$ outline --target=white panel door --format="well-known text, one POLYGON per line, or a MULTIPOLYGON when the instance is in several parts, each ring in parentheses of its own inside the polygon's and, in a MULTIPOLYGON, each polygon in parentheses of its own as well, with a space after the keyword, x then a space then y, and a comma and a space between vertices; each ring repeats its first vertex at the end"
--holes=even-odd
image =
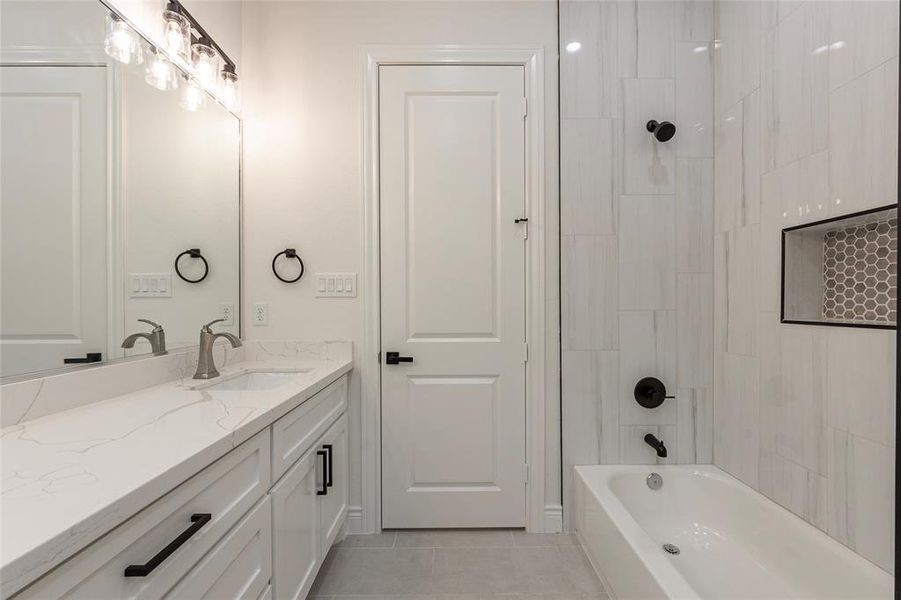
POLYGON ((61 367, 65 357, 82 357, 89 352, 102 352, 106 358, 107 326, 107 99, 105 67, 71 66, 2 66, 0 72, 0 240, 2 256, 2 312, 0 316, 0 363, 3 375, 61 367))
POLYGON ((520 527, 525 525, 525 326, 524 269, 526 225, 514 221, 525 216, 524 70, 517 66, 429 66, 382 66, 379 74, 382 372, 382 515, 384 528, 469 527, 520 527), (387 365, 389 351, 414 360, 387 365))

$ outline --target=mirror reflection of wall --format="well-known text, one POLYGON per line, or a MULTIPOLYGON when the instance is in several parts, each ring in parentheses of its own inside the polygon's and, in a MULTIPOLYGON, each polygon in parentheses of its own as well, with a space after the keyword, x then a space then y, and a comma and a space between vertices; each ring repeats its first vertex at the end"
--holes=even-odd
MULTIPOLYGON (((149 341, 140 337, 131 349, 120 348, 128 333, 151 331, 152 327, 136 319, 147 319, 163 326, 168 349, 195 345, 200 326, 226 314, 231 318, 217 329, 239 334, 239 193, 240 121, 209 97, 197 111, 183 109, 180 90, 161 91, 145 83, 148 63, 125 65, 109 58, 103 49, 107 9, 98 2, 10 1, 0 4, 0 136, 0 211, 2 264, 0 268, 0 369, 3 377, 63 367, 66 359, 102 361, 151 352, 149 341), (209 264, 209 275, 198 283, 187 283, 177 276, 174 266, 176 255, 196 247, 209 264)), ((178 264, 187 279, 198 279, 203 273, 201 260, 185 255, 178 264)), ((151 47, 135 36, 147 58, 151 47)), ((183 89, 186 81, 178 74, 177 83, 183 89)))

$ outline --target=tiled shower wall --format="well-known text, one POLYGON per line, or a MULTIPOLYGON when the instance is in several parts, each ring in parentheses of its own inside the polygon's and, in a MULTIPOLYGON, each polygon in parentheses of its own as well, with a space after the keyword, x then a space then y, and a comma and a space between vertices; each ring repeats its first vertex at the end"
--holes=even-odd
POLYGON ((770 2, 731 0, 716 2, 715 277, 714 459, 716 464, 886 569, 892 570, 894 459, 894 331, 780 324, 780 229, 896 202, 897 187, 898 3, 890 1, 842 1, 770 2))
POLYGON ((713 203, 713 60, 714 14, 712 1, 562 0, 560 4, 561 101, 562 361, 564 494, 568 509, 573 464, 657 463, 656 455, 641 439, 650 431, 662 438, 670 451, 666 462, 694 463, 712 461, 713 203), (653 411, 642 408, 633 399, 634 384, 646 375, 660 378, 675 397, 653 411), (672 121, 679 128, 674 139, 666 143, 656 142, 645 126, 649 119, 672 121))

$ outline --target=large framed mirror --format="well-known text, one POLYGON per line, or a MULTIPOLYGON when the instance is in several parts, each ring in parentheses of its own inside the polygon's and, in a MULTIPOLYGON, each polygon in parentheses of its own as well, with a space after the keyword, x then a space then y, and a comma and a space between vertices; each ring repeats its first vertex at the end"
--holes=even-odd
POLYGON ((0 375, 5 379, 161 352, 163 339, 168 350, 195 345, 201 325, 222 317, 217 329, 240 335, 241 123, 238 117, 190 82, 172 62, 160 72, 153 45, 129 27, 133 55, 130 65, 110 57, 110 28, 124 19, 99 1, 3 0, 0 9, 0 262, 0 375))

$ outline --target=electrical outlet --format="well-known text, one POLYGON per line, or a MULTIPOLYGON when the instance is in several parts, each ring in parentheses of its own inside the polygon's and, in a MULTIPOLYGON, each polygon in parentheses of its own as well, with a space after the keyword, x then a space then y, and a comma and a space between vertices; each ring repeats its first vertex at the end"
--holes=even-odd
POLYGON ((223 324, 229 326, 234 324, 234 303, 219 303, 219 315, 223 320, 223 324))
POLYGON ((253 306, 253 324, 256 326, 264 326, 268 325, 269 321, 268 303, 257 302, 253 306))

